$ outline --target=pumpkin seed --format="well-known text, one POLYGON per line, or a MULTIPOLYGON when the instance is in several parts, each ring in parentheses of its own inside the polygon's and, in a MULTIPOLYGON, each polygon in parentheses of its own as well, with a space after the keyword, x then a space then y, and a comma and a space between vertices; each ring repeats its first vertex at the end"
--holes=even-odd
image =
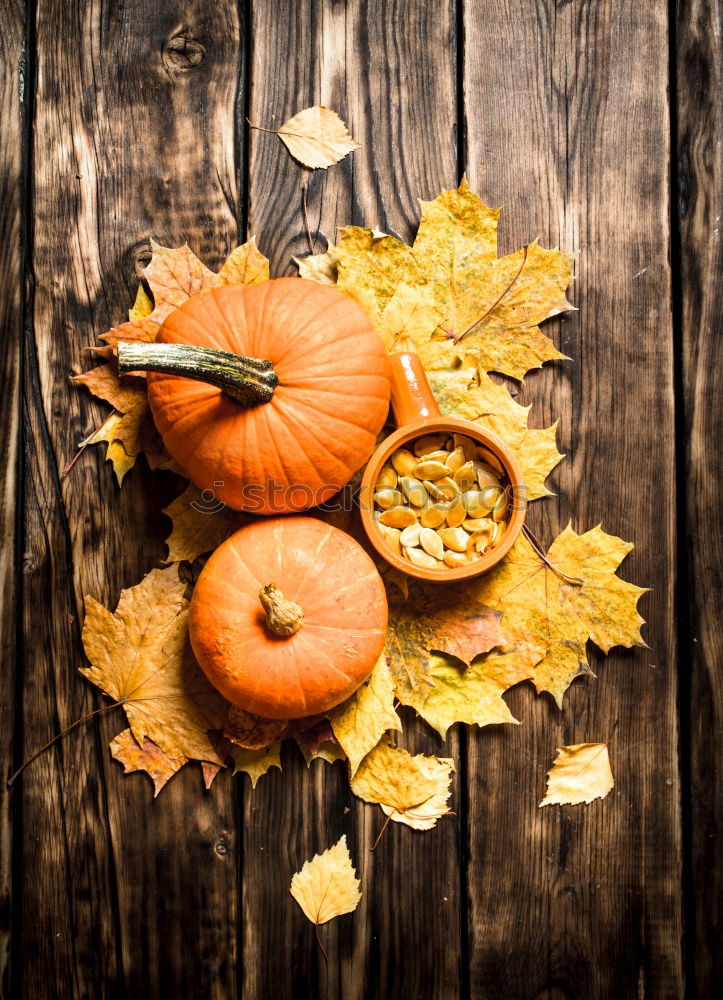
POLYGON ((440 535, 432 529, 423 527, 420 532, 419 541, 422 548, 426 552, 437 559, 442 560, 444 553, 444 546, 440 535))
POLYGON ((429 493, 437 500, 448 501, 454 500, 459 494, 459 488, 451 477, 445 476, 433 482, 427 481, 425 484, 429 493))
POLYGON ((443 435, 438 434, 436 435, 425 435, 416 440, 413 446, 414 453, 418 458, 432 452, 439 450, 443 447, 445 440, 443 435))
POLYGON ((417 515, 411 508, 400 506, 396 506, 384 511, 383 511, 379 518, 380 522, 390 527, 402 529, 415 523, 417 519, 417 515))
POLYGON ((499 459, 488 449, 482 446, 477 446, 477 455, 480 461, 487 464, 489 466, 501 477, 505 477, 505 471, 499 459))
POLYGON ((471 537, 471 543, 475 550, 479 555, 483 554, 491 543, 489 536, 486 532, 476 532, 471 537))
POLYGON ((449 509, 449 505, 441 503, 434 503, 426 507, 421 514, 421 523, 423 527, 436 528, 443 524, 447 516, 449 509))
POLYGON ((376 505, 385 510, 391 507, 401 505, 403 501, 402 495, 398 490, 392 489, 382 489, 375 494, 374 498, 376 505))
POLYGON ((474 465, 472 461, 467 461, 454 472, 454 480, 460 490, 463 491, 471 489, 475 486, 477 481, 475 473, 474 465))
POLYGON ((426 454, 422 457, 424 461, 438 461, 446 465, 447 458, 449 457, 449 452, 446 450, 440 450, 426 454))
POLYGON ((507 529, 507 521, 501 521, 496 523, 495 524, 495 529, 490 544, 493 546, 497 545, 501 540, 507 529))
POLYGON ((406 449, 399 449, 391 456, 391 461, 395 471, 401 476, 409 476, 413 475, 416 464, 416 460, 412 453, 406 449))
POLYGON ((426 488, 419 480, 408 476, 402 476, 399 483, 405 496, 412 505, 418 507, 422 507, 429 501, 429 496, 426 488))
POLYGON ((451 451, 446 460, 446 465, 454 474, 460 467, 464 465, 466 461, 463 449, 460 447, 456 447, 451 451))
POLYGON ((490 503, 486 503, 481 492, 473 490, 463 492, 463 501, 470 518, 480 518, 486 516, 494 506, 494 500, 490 503))
POLYGON ((394 489, 397 485, 397 474, 394 468, 390 464, 385 463, 379 473, 376 484, 376 489, 381 490, 387 488, 394 489))
POLYGON ((391 550, 401 556, 401 537, 402 533, 397 529, 388 526, 380 522, 379 527, 380 533, 391 550))
POLYGON ((504 491, 499 497, 492 511, 492 517, 495 522, 499 522, 506 520, 508 503, 506 494, 504 491))
POLYGON ((424 480, 436 480, 446 476, 449 470, 445 464, 437 460, 429 460, 426 459, 416 464, 413 474, 417 479, 424 480))
POLYGON ((421 526, 418 522, 407 527, 401 532, 400 541, 401 545, 405 547, 415 547, 419 545, 421 526))
POLYGON ((467 511, 461 495, 454 500, 446 518, 447 525, 450 527, 456 527, 463 523, 467 517, 467 511))
POLYGON ((470 557, 465 553, 461 553, 450 550, 446 550, 444 556, 444 563, 451 568, 456 568, 466 564, 471 561, 470 557))
POLYGON ((439 561, 427 553, 418 548, 409 548, 404 550, 404 554, 412 564, 420 568, 433 569, 438 569, 440 565, 439 561))
POLYGON ((472 439, 464 435, 455 433, 453 437, 454 448, 460 447, 464 453, 465 461, 476 459, 476 447, 472 439))
POLYGON ((477 519, 467 519, 462 522, 462 527, 469 533, 484 531, 489 535, 492 534, 494 527, 494 522, 488 518, 479 518, 477 519))
POLYGON ((467 545, 470 537, 462 527, 448 528, 439 528, 438 534, 445 546, 450 549, 457 552, 465 552, 467 549, 467 545))
POLYGON ((475 469, 477 482, 481 490, 487 487, 499 487, 499 476, 486 464, 479 462, 474 462, 473 465, 475 469))

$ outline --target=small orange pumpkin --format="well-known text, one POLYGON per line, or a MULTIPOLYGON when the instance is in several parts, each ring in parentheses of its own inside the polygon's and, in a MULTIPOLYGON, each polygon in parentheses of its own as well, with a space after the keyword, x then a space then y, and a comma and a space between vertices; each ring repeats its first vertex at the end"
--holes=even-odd
POLYGON ((387 621, 387 604, 384 586, 371 558, 351 536, 315 518, 295 517, 255 521, 232 535, 210 556, 195 586, 190 608, 190 639, 195 656, 208 679, 228 701, 253 714, 272 719, 292 719, 322 713, 343 702, 368 678, 384 646, 387 621))
POLYGON ((191 298, 165 320, 155 344, 137 343, 119 344, 119 371, 148 370, 149 403, 168 452, 198 486, 232 508, 262 514, 286 513, 306 509, 325 501, 345 485, 369 457, 388 413, 390 384, 386 351, 362 309, 339 290, 297 278, 282 278, 251 286, 228 286, 191 298))

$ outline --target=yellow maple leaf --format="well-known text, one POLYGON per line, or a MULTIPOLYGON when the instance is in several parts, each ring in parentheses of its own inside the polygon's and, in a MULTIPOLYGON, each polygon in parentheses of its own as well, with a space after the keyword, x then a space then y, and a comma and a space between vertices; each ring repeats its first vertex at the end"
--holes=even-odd
POLYGON ((432 684, 430 673, 433 660, 432 651, 446 653, 468 664, 475 657, 497 646, 502 640, 500 625, 500 612, 493 610, 466 585, 447 585, 443 588, 414 584, 410 589, 410 596, 407 601, 391 602, 389 608, 389 626, 385 651, 388 657, 395 692, 402 703, 416 706, 423 700, 432 684))
POLYGON ((187 757, 169 757, 152 741, 145 737, 141 744, 136 741, 130 727, 116 736, 110 743, 111 755, 123 765, 125 774, 140 771, 147 773, 153 782, 154 788, 154 797, 156 797, 169 780, 188 762, 187 757))
POLYGON ((133 306, 129 311, 129 322, 135 322, 144 318, 150 314, 153 310, 153 303, 146 292, 142 282, 138 287, 135 301, 133 306))
POLYGON ((521 634, 509 638, 504 647, 494 650, 476 659, 467 667, 449 658, 433 656, 429 672, 431 686, 423 689, 418 696, 407 702, 445 739, 448 730, 455 722, 481 726, 506 723, 518 724, 502 697, 503 693, 522 681, 533 679, 536 665, 545 656, 545 649, 526 636, 521 634))
POLYGON ((383 740, 364 758, 351 782, 351 788, 354 794, 368 802, 380 804, 386 815, 391 819, 421 830, 432 828, 440 817, 449 813, 448 803, 452 773, 455 769, 452 759, 420 755, 412 756, 406 750, 388 744, 383 740))
POLYGON ((164 562, 194 561, 197 557, 215 549, 249 519, 232 511, 214 497, 209 490, 203 491, 190 482, 185 490, 162 511, 172 521, 172 530, 167 539, 168 554, 164 562))
POLYGON ((343 752, 349 758, 352 777, 367 753, 375 747, 385 732, 391 729, 401 730, 401 724, 394 708, 394 685, 385 656, 381 655, 369 680, 348 700, 328 715, 335 736, 343 752))
POLYGON ((291 880, 290 893, 311 923, 321 925, 338 916, 354 911, 361 898, 360 883, 352 863, 346 841, 346 836, 342 836, 340 840, 321 854, 317 854, 310 860, 305 861, 300 871, 294 874, 291 880))
POLYGON ((221 728, 227 705, 206 680, 190 654, 188 642, 187 603, 184 598, 185 584, 179 580, 177 566, 161 570, 154 569, 136 586, 123 591, 114 614, 91 597, 85 597, 86 614, 81 641, 91 666, 80 668, 81 673, 123 707, 135 739, 140 743, 148 736, 169 758, 182 756, 222 764, 207 734, 209 730, 221 728))
POLYGON ((614 781, 610 765, 607 743, 585 743, 557 748, 557 757, 548 773, 547 792, 539 806, 588 803, 598 798, 604 798, 614 788, 614 781))
POLYGON ((273 766, 281 770, 281 743, 277 742, 263 748, 253 750, 231 745, 230 753, 234 763, 233 775, 243 771, 250 776, 252 788, 256 787, 259 779, 264 776, 273 766))
POLYGON ((303 165, 311 169, 325 169, 336 163, 354 150, 360 148, 360 144, 352 138, 346 126, 336 112, 323 106, 313 106, 299 112, 287 121, 277 130, 263 128, 252 124, 253 128, 274 132, 278 135, 292 156, 303 165))
POLYGON ((549 427, 540 429, 527 427, 531 406, 524 407, 516 402, 505 387, 496 383, 485 372, 467 368, 444 372, 429 372, 429 381, 443 415, 474 421, 496 434, 514 451, 520 465, 528 501, 552 494, 543 483, 564 456, 559 452, 556 441, 557 421, 549 427))
POLYGON ((586 642, 592 639, 606 654, 614 645, 645 646, 640 631, 643 620, 637 612, 637 601, 646 590, 618 578, 615 571, 633 546, 597 527, 579 536, 569 525, 550 547, 545 561, 524 535, 520 535, 509 554, 487 574, 470 585, 479 600, 503 612, 504 628, 513 628, 534 637, 534 641, 545 647, 546 654, 534 670, 534 682, 538 692, 549 691, 561 708, 563 694, 574 678, 582 673, 591 673, 586 654, 586 642))
POLYGON ((338 263, 336 254, 332 246, 324 254, 311 254, 303 258, 292 258, 297 265, 300 277, 306 280, 310 280, 325 285, 336 285, 338 275, 338 263))
POLYGON ((334 249, 338 265, 338 288, 355 298, 361 292, 360 302, 372 300, 379 310, 384 310, 401 283, 413 286, 426 283, 426 277, 409 246, 390 235, 375 235, 375 231, 355 226, 346 226, 341 231, 339 243, 334 249), (368 293, 372 298, 364 298, 364 293, 368 293))

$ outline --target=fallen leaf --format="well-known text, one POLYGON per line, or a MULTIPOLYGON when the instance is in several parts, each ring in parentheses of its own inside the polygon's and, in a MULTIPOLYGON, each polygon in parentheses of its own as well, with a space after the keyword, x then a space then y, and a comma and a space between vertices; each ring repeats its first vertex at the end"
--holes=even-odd
POLYGON ((288 722, 284 720, 265 719, 247 712, 236 706, 230 704, 223 734, 231 743, 246 749, 257 750, 262 749, 284 738, 288 728, 288 722))
POLYGON ((547 792, 539 806, 588 803, 598 798, 605 798, 615 785, 610 765, 607 743, 585 743, 557 748, 557 757, 548 773, 547 792))
POLYGON ((144 318, 150 314, 153 310, 153 303, 146 292, 142 282, 138 287, 135 301, 133 306, 129 311, 129 322, 135 322, 144 318))
POLYGON ((367 753, 375 747, 385 732, 390 729, 401 730, 401 724, 394 708, 394 684, 385 658, 382 654, 369 680, 347 701, 329 713, 329 719, 335 736, 342 750, 349 759, 352 777, 367 753))
POLYGON ((187 603, 184 598, 185 584, 179 580, 177 566, 162 570, 154 569, 137 585, 122 592, 114 614, 89 596, 85 597, 86 613, 82 636, 84 648, 91 665, 79 669, 90 681, 123 706, 135 739, 140 745, 147 736, 170 757, 185 757, 222 764, 208 736, 208 730, 221 728, 227 705, 206 680, 190 654, 187 633, 187 603))
POLYGON ((246 243, 235 248, 228 256, 219 273, 219 284, 234 285, 254 285, 269 280, 270 274, 269 260, 258 250, 255 237, 251 237, 246 243))
POLYGON ((433 656, 429 674, 432 686, 424 688, 418 699, 410 699, 410 705, 445 739, 448 729, 455 723, 482 726, 507 723, 518 724, 501 695, 518 683, 534 678, 536 664, 545 656, 545 649, 527 637, 520 635, 507 640, 505 646, 491 651, 476 659, 467 667, 448 657, 433 656))
POLYGON ((120 428, 123 434, 123 423, 124 415, 113 411, 100 427, 79 445, 79 450, 89 445, 105 442, 107 446, 105 459, 112 463, 118 484, 122 485, 125 476, 136 463, 136 455, 129 456, 121 442, 116 439, 116 431, 120 428))
POLYGON ((252 788, 255 788, 259 779, 264 776, 273 766, 281 770, 281 762, 280 753, 282 743, 278 742, 261 749, 251 750, 232 745, 230 751, 234 764, 233 775, 242 771, 250 776, 252 788))
POLYGON ((292 258, 297 265, 300 278, 326 285, 335 285, 338 277, 338 263, 336 253, 332 247, 327 252, 320 254, 312 254, 302 258, 292 258))
POLYGON ((185 756, 169 757, 150 739, 144 738, 140 744, 136 741, 130 727, 116 736, 110 743, 111 756, 123 764, 125 773, 140 771, 146 772, 154 783, 154 798, 176 772, 188 762, 185 756))
POLYGON ((426 283, 426 277, 413 253, 411 248, 393 236, 376 236, 372 230, 353 226, 342 227, 338 245, 332 249, 336 256, 338 265, 338 288, 353 297, 361 293, 360 304, 366 301, 372 302, 380 311, 385 309, 401 283, 414 286, 426 283))
POLYGON ((202 773, 205 789, 209 790, 220 771, 224 769, 224 765, 215 764, 207 762, 201 762, 202 773))
POLYGON ((494 382, 485 372, 467 368, 463 368, 448 372, 430 371, 427 376, 443 415, 471 420, 499 436, 513 451, 520 465, 528 501, 552 494, 544 484, 546 478, 564 456, 557 450, 557 422, 545 429, 528 428, 530 406, 524 407, 516 402, 505 387, 494 382))
POLYGON ((313 760, 320 759, 332 764, 338 760, 346 760, 346 756, 335 735, 329 719, 321 717, 314 724, 303 729, 299 729, 302 719, 290 724, 288 735, 293 736, 305 760, 307 767, 310 767, 313 760))
POLYGON ((633 546, 597 527, 579 536, 569 525, 550 547, 546 561, 538 554, 525 536, 521 534, 504 560, 472 585, 476 599, 502 612, 505 628, 515 628, 546 648, 546 655, 535 668, 534 682, 538 692, 549 691, 561 708, 563 694, 574 678, 583 673, 591 673, 586 654, 586 642, 591 639, 606 653, 614 646, 645 646, 639 628, 644 622, 637 611, 638 598, 647 590, 621 580, 614 572, 633 546))
POLYGON ((431 829, 440 817, 449 813, 448 803, 452 773, 455 769, 452 759, 420 755, 412 756, 406 750, 388 744, 382 741, 365 757, 351 781, 351 792, 368 802, 380 804, 386 815, 396 822, 400 822, 420 830, 431 829))
POLYGON ((233 533, 249 520, 242 515, 232 511, 214 497, 209 490, 201 491, 193 484, 189 483, 187 489, 162 511, 172 521, 172 531, 167 539, 168 553, 165 562, 187 561, 192 562, 199 556, 215 549, 233 533))
POLYGON ((353 866, 346 842, 346 836, 342 836, 340 840, 321 854, 317 854, 310 860, 305 861, 300 871, 294 874, 291 880, 290 893, 311 923, 321 925, 336 917, 355 910, 361 898, 360 883, 353 866))
POLYGON ((284 123, 276 132, 293 157, 305 166, 312 169, 320 168, 325 169, 336 163, 354 150, 360 148, 360 144, 351 137, 346 126, 339 116, 332 110, 322 106, 314 106, 302 110, 284 123))
POLYGON ((386 651, 396 694, 403 704, 418 705, 433 684, 430 674, 434 651, 445 653, 457 658, 467 665, 475 657, 499 645, 502 640, 500 625, 501 612, 494 610, 463 584, 443 587, 411 585, 408 601, 390 603, 386 651))

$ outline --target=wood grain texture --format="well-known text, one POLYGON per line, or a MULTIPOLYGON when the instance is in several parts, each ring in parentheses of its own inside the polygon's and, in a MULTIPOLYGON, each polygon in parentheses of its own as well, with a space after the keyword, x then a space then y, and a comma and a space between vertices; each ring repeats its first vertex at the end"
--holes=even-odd
MULTIPOLYGON (((37 7, 33 180, 33 290, 26 353, 25 531, 28 538, 24 595, 25 659, 22 709, 25 740, 18 752, 27 754, 87 710, 103 703, 76 672, 83 661, 79 639, 85 593, 114 607, 122 587, 133 585, 163 557, 161 508, 178 489, 178 481, 165 474, 149 474, 141 461, 119 491, 99 449, 87 449, 68 475, 60 476, 78 441, 103 420, 108 410, 71 386, 68 372, 92 365, 85 348, 123 317, 136 292, 135 266, 151 235, 171 246, 187 240, 210 264, 217 264, 236 240, 237 222, 234 116, 242 49, 237 4, 182 1, 151 7, 142 3, 41 1, 37 7)), ((207 796, 201 792, 199 771, 189 767, 155 803, 144 776, 125 778, 106 746, 124 724, 118 712, 82 729, 32 765, 16 788, 17 848, 21 861, 16 888, 18 992, 28 996, 61 995, 71 997, 118 995, 228 997, 236 990, 237 853, 228 776, 207 796)))
POLYGON ((3 471, 3 483, 0 492, 0 643, 2 667, 0 671, 0 993, 8 993, 11 986, 12 882, 13 830, 12 797, 5 783, 14 768, 16 667, 18 650, 17 619, 17 583, 20 570, 21 540, 18 536, 19 496, 18 484, 21 437, 20 387, 21 383, 20 345, 23 316, 24 225, 25 220, 23 183, 27 118, 24 106, 26 65, 24 51, 25 7, 19 0, 0 7, 0 119, 3 123, 3 141, 0 147, 0 391, 0 467, 3 471))
POLYGON ((470 737, 470 980, 472 997, 677 997, 682 995, 681 855, 676 700, 675 555, 673 355, 669 253, 667 4, 564 3, 511 0, 502 4, 466 4, 464 79, 468 174, 471 186, 490 202, 505 205, 501 230, 504 253, 534 238, 579 254, 572 299, 580 311, 564 320, 555 340, 573 360, 528 379, 521 401, 532 402, 539 425, 560 415, 562 448, 568 456, 555 477, 561 497, 537 505, 531 518, 548 544, 569 519, 579 532, 597 524, 636 543, 621 575, 656 589, 641 602, 651 649, 592 658, 598 678, 575 681, 560 715, 550 701, 522 689, 509 699, 523 726, 470 737), (538 809, 556 746, 611 738, 610 753, 617 786, 608 799, 586 807, 538 809))
MULTIPOLYGON (((461 942, 457 831, 452 817, 424 835, 391 823, 374 854, 369 852, 383 821, 381 811, 352 799, 340 764, 314 763, 309 774, 299 756, 288 754, 283 775, 273 774, 248 796, 244 817, 244 995, 255 999, 300 996, 452 998, 459 995, 461 942), (306 859, 331 845, 345 832, 362 881, 363 898, 358 911, 321 930, 331 960, 327 971, 309 926, 287 892, 290 878, 306 859)), ((335 242, 337 227, 353 222, 411 238, 419 217, 417 198, 431 198, 457 181, 455 95, 456 52, 454 6, 409 2, 338 3, 283 0, 272 5, 254 4, 249 119, 272 129, 306 106, 320 103, 336 109, 362 147, 330 170, 311 173, 292 160, 276 136, 252 130, 249 139, 249 230, 272 260, 272 276, 295 272, 290 257, 306 255, 301 185, 307 181, 311 228, 335 242)), ((446 745, 421 726, 415 727, 409 712, 409 749, 458 757, 458 742, 454 736, 446 745)), ((327 247, 324 238, 316 238, 317 253, 327 247)))
POLYGON ((689 668, 683 673, 681 701, 682 732, 690 741, 686 764, 690 783, 684 805, 689 808, 690 894, 688 912, 688 970, 691 987, 699 997, 717 996, 723 991, 723 958, 720 945, 723 929, 723 880, 719 842, 723 818, 723 644, 720 622, 720 595, 723 590, 723 529, 721 509, 723 414, 723 250, 721 240, 723 208, 723 9, 719 2, 689 1, 678 5, 677 48, 678 146, 678 202, 681 258, 682 438, 686 461, 681 462, 681 499, 688 511, 683 525, 687 571, 680 599, 687 601, 690 617, 683 657, 689 668))

